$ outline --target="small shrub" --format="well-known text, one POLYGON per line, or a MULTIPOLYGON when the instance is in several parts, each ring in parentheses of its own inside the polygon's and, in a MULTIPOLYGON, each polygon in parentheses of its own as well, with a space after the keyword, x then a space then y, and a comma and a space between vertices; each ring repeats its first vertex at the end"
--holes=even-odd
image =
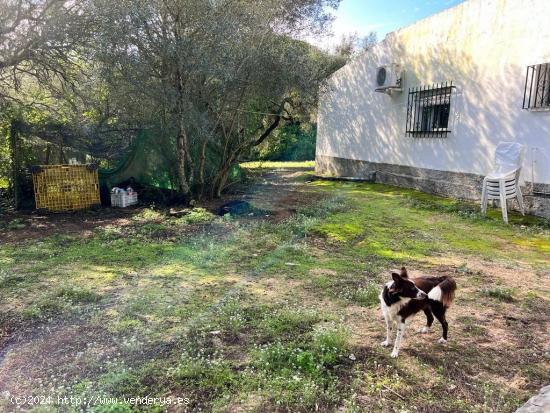
POLYGON ((362 287, 356 290, 353 295, 353 300, 361 305, 366 307, 370 307, 375 306, 379 304, 379 299, 380 289, 377 285, 373 283, 369 283, 366 287, 362 287))
POLYGON ((301 334, 307 331, 316 323, 321 319, 315 311, 304 311, 297 309, 290 309, 288 310, 281 310, 273 314, 269 314, 262 322, 260 326, 266 336, 270 338, 279 338, 282 336, 287 336, 301 334))
POLYGON ((298 209, 298 213, 309 217, 324 218, 330 214, 336 212, 340 212, 345 210, 349 208, 346 204, 346 197, 342 195, 336 195, 329 198, 320 201, 311 206, 298 209))
POLYGON ((123 397, 127 395, 140 396, 141 384, 138 375, 126 369, 114 369, 101 376, 100 380, 102 387, 115 396, 119 397, 123 397))
POLYGON ((55 314, 60 312, 64 309, 65 305, 63 301, 56 298, 51 297, 49 298, 43 298, 37 303, 25 308, 22 313, 22 317, 25 319, 36 319, 49 317, 55 314))
POLYGON ((79 288, 71 287, 62 287, 57 291, 56 296, 62 298, 66 299, 72 303, 91 303, 96 302, 100 299, 99 295, 92 291, 79 288))
POLYGON ((179 382, 187 386, 191 386, 195 387, 202 392, 215 393, 222 391, 229 387, 237 381, 237 377, 231 368, 231 365, 226 361, 220 359, 215 356, 207 356, 200 354, 193 356, 184 352, 178 365, 172 371, 172 376, 179 382))
POLYGON ((339 295, 343 298, 349 301, 354 302, 361 305, 366 307, 370 307, 378 305, 379 301, 379 297, 380 289, 378 285, 374 283, 369 283, 365 286, 357 286, 353 285, 345 288, 343 290, 339 295))
POLYGON ((133 218, 133 220, 140 221, 158 221, 163 219, 164 215, 158 211, 152 208, 144 208, 140 213, 136 214, 133 218))
POLYGON ((319 357, 319 361, 323 366, 328 367, 335 365, 339 360, 342 357, 347 353, 348 347, 348 335, 346 331, 342 329, 331 329, 329 330, 322 330, 317 333, 314 338, 313 346, 319 357))
POLYGON ((482 289, 482 294, 488 297, 494 298, 500 301, 507 302, 511 302, 515 301, 514 295, 514 290, 510 288, 502 287, 497 287, 493 288, 482 289))
POLYGON ((289 377, 275 375, 267 377, 261 382, 264 389, 264 397, 268 403, 263 411, 305 412, 322 411, 334 411, 329 409, 339 402, 342 396, 337 387, 337 379, 331 377, 321 381, 315 378, 299 376, 289 377))
POLYGON ((12 230, 17 230, 26 228, 27 224, 25 220, 20 218, 18 218, 11 220, 7 225, 7 229, 12 230))
POLYGON ((193 208, 189 214, 184 216, 182 220, 188 224, 202 224, 211 222, 217 217, 207 210, 203 208, 193 208))
POLYGON ((173 231, 163 222, 162 223, 152 222, 145 222, 145 223, 137 225, 133 228, 126 231, 126 233, 130 238, 136 236, 140 237, 144 239, 150 239, 157 240, 161 239, 168 238, 173 235, 173 231))
POLYGON ((215 309, 213 318, 211 324, 212 329, 221 330, 223 334, 234 336, 247 325, 248 317, 248 313, 247 308, 243 307, 240 302, 243 298, 243 296, 238 294, 234 294, 222 300, 217 308, 215 309))
POLYGON ((342 329, 328 329, 326 330, 321 330, 315 333, 312 341, 302 345, 295 343, 284 344, 280 342, 261 347, 259 351, 256 355, 256 366, 262 370, 276 372, 280 374, 288 374, 301 373, 314 376, 325 376, 324 369, 329 368, 335 365, 343 358, 347 351, 348 341, 347 333, 342 329))
POLYGON ((311 375, 316 373, 323 367, 317 361, 314 353, 310 350, 302 348, 296 345, 288 344, 288 345, 279 342, 262 347, 256 357, 255 364, 258 369, 266 371, 277 372, 281 374, 294 374, 298 372, 311 375))
POLYGON ((27 277, 22 275, 9 273, 1 268, 0 271, 0 289, 8 288, 6 289, 17 287, 21 283, 27 282, 27 277))

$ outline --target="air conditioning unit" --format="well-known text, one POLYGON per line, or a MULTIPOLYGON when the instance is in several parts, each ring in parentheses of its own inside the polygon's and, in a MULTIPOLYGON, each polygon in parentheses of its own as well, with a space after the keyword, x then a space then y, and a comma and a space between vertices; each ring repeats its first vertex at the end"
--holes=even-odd
POLYGON ((393 92, 401 92, 403 84, 403 71, 401 65, 393 63, 379 67, 376 73, 376 87, 375 91, 378 92, 390 94, 393 92))

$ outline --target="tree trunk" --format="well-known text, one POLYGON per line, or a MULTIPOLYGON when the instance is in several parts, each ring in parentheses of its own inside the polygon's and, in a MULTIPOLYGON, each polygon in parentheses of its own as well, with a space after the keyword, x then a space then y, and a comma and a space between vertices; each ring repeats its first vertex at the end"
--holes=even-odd
POLYGON ((188 201, 190 190, 187 178, 186 169, 186 161, 187 157, 186 153, 187 149, 187 137, 183 123, 183 119, 180 119, 179 131, 177 139, 177 168, 179 184, 179 191, 188 201))
POLYGON ((233 161, 235 160, 239 153, 235 150, 225 161, 222 167, 221 167, 212 184, 212 197, 216 197, 219 198, 226 185, 229 174, 233 165, 233 161))
POLYGON ((45 159, 45 164, 49 166, 50 160, 51 144, 48 143, 47 145, 45 159))
POLYGON ((191 156, 191 153, 189 149, 189 145, 187 139, 187 134, 186 136, 186 141, 185 139, 186 147, 186 156, 188 172, 188 184, 190 188, 193 186, 194 182, 194 164, 193 160, 191 156))
POLYGON ((201 149, 199 163, 199 182, 200 188, 199 195, 199 199, 202 199, 204 194, 205 178, 205 171, 206 157, 207 139, 205 139, 202 144, 201 149))
POLYGON ((11 190, 15 208, 18 209, 21 207, 22 198, 21 181, 21 158, 19 141, 18 130, 18 122, 12 119, 10 127, 10 137, 9 141, 11 160, 11 190))
POLYGON ((229 174, 231 167, 229 166, 230 167, 226 167, 219 173, 215 183, 214 184, 213 189, 213 193, 214 197, 218 198, 221 197, 222 192, 226 185, 229 174))
POLYGON ((211 191, 213 197, 220 197, 227 183, 231 169, 235 160, 238 159, 240 154, 245 150, 258 145, 265 141, 280 124, 285 108, 285 104, 290 102, 289 98, 285 98, 278 107, 276 115, 272 122, 260 136, 255 140, 249 143, 246 143, 239 145, 227 156, 227 144, 224 150, 224 154, 222 160, 223 164, 213 182, 212 193, 211 191))

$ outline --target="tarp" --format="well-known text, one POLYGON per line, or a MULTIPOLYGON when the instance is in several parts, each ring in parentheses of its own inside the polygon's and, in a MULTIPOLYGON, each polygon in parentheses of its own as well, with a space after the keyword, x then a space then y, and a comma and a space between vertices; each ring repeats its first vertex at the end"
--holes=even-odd
POLYGON ((142 185, 166 189, 173 189, 176 160, 174 151, 172 147, 170 139, 161 135, 153 130, 142 130, 136 135, 126 153, 122 154, 116 166, 110 169, 99 169, 99 175, 100 183, 109 188, 130 180, 134 181, 142 185))

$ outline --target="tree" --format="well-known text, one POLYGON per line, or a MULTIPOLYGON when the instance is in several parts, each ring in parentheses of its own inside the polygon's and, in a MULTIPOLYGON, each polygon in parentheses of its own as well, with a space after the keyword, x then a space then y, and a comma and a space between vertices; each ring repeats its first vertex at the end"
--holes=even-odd
POLYGON ((365 52, 371 49, 377 42, 377 36, 376 32, 370 32, 367 36, 361 37, 356 33, 351 33, 345 34, 341 37, 340 42, 336 45, 334 53, 347 59, 351 59, 361 52, 365 52))
POLYGON ((0 0, 0 99, 22 103, 20 98, 22 83, 30 76, 41 82, 50 82, 55 77, 63 81, 68 81, 66 70, 68 64, 74 64, 74 60, 77 56, 75 52, 78 45, 82 44, 92 24, 88 16, 83 13, 85 1, 59 0, 0 0))
POLYGON ((52 101, 51 96, 60 93, 70 82, 70 76, 74 65, 76 46, 82 43, 89 25, 85 24, 88 20, 82 13, 84 3, 67 0, 0 0, 0 105, 2 109, 0 123, 10 125, 3 129, 8 130, 11 165, 10 184, 16 207, 20 205, 20 177, 21 173, 20 134, 22 123, 22 112, 38 107, 43 111, 53 109, 47 104, 52 101))
POLYGON ((378 36, 376 32, 370 32, 369 34, 360 39, 360 43, 359 46, 361 51, 364 52, 369 51, 378 41, 378 36))
POLYGON ((339 56, 331 56, 300 40, 304 33, 322 33, 330 19, 328 8, 337 6, 340 0, 119 0, 0 0, 0 104, 10 110, 3 110, 5 130, 11 130, 15 139, 10 139, 13 170, 19 170, 23 164, 17 157, 19 136, 39 136, 49 147, 56 147, 62 160, 65 146, 81 150, 100 160, 110 160, 131 144, 136 131, 154 131, 154 152, 173 185, 185 200, 203 196, 218 196, 227 185, 232 168, 254 147, 263 143, 278 129, 314 112, 319 88, 329 74, 342 66, 344 60, 339 56))
POLYGON ((222 0, 198 2, 193 0, 122 0, 118 2, 95 0, 93 13, 104 23, 94 58, 102 63, 103 71, 119 107, 125 102, 137 102, 142 124, 159 126, 165 139, 173 135, 177 158, 178 190, 187 199, 202 195, 208 188, 210 195, 218 196, 226 185, 231 169, 243 153, 260 144, 299 106, 314 104, 319 87, 324 80, 339 64, 339 60, 327 56, 308 44, 294 39, 305 31, 322 31, 329 20, 326 6, 336 7, 338 0, 222 0))

